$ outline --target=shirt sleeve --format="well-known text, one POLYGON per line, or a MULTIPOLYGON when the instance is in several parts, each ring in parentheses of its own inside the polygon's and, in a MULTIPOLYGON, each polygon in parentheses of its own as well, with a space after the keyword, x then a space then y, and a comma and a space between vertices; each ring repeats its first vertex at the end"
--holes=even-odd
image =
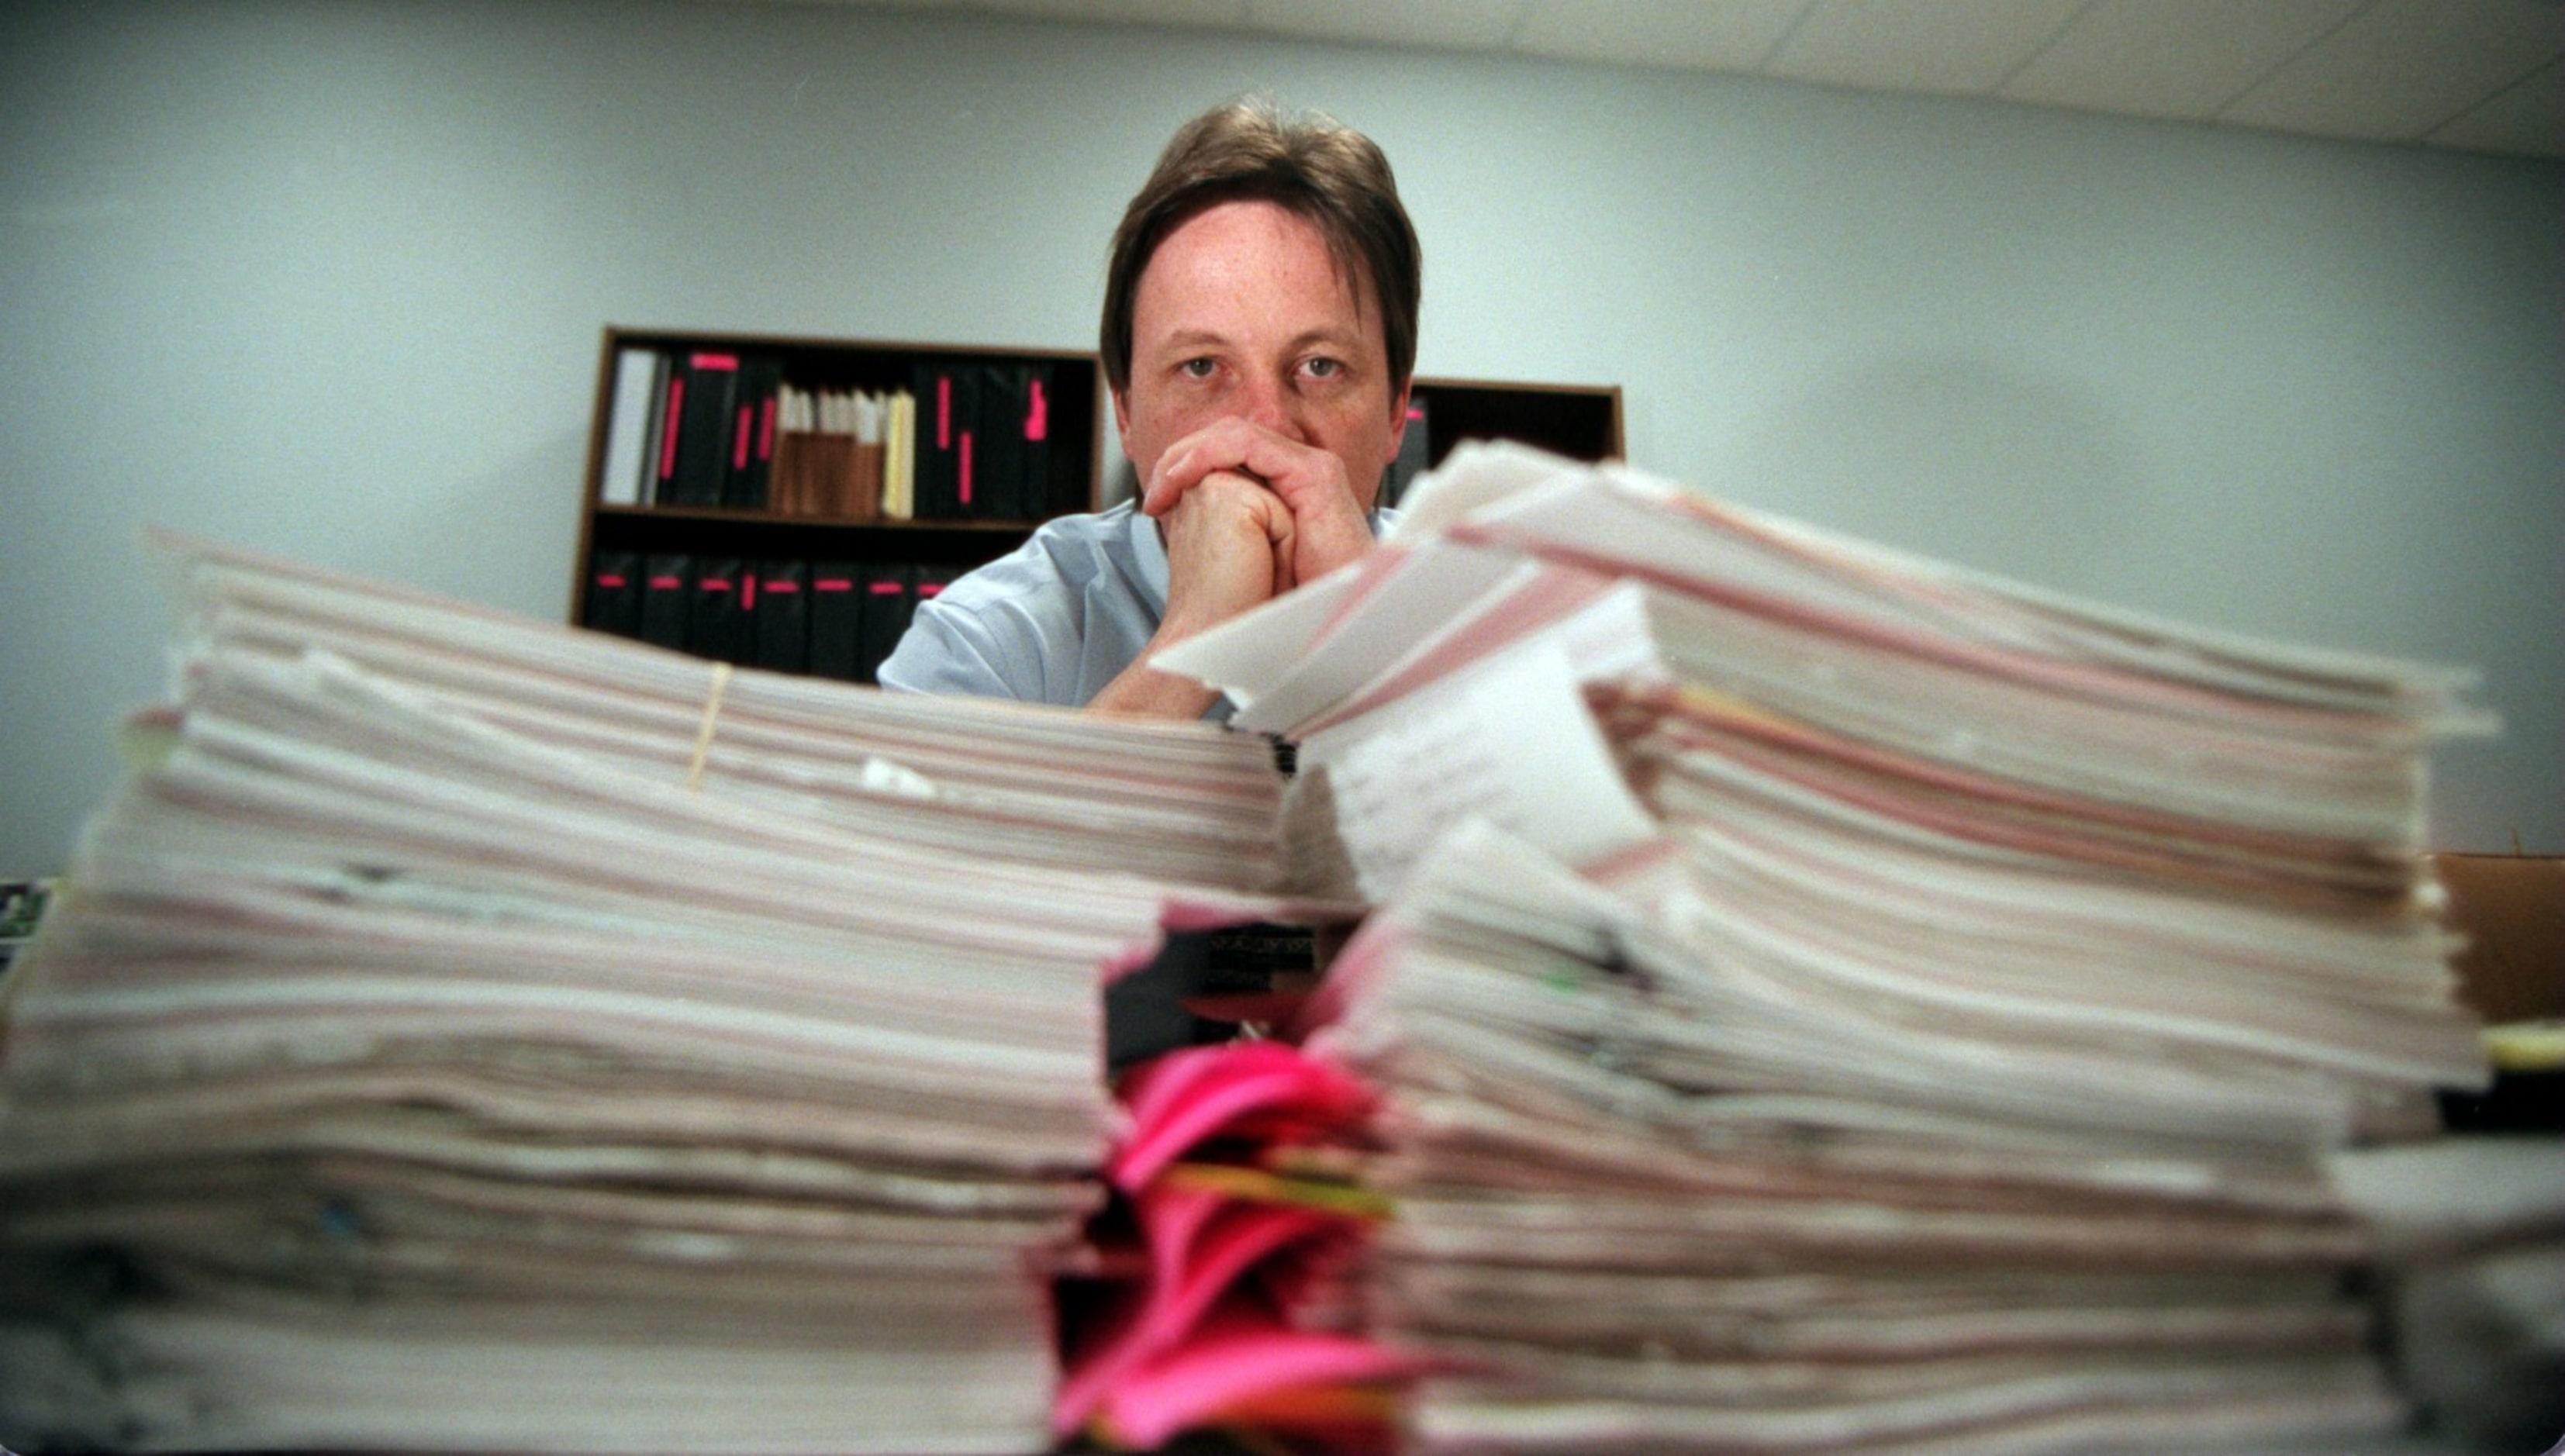
POLYGON ((973 610, 947 594, 919 605, 910 624, 891 655, 877 668, 876 679, 883 688, 900 691, 1044 701, 1043 672, 1038 645, 1010 642, 992 626, 1009 618, 973 610))

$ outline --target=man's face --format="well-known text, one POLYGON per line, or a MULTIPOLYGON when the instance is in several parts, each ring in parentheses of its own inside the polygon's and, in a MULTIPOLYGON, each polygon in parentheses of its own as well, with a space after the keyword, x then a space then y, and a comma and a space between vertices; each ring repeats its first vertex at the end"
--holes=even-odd
POLYGON ((1160 243, 1134 289, 1130 382, 1113 400, 1123 448, 1145 485, 1166 448, 1212 422, 1236 415, 1338 457, 1358 505, 1372 509, 1385 466, 1396 457, 1405 423, 1406 391, 1390 380, 1379 307, 1368 279, 1350 280, 1338 272, 1320 231, 1306 220, 1271 202, 1241 201, 1219 204, 1187 220, 1160 243))

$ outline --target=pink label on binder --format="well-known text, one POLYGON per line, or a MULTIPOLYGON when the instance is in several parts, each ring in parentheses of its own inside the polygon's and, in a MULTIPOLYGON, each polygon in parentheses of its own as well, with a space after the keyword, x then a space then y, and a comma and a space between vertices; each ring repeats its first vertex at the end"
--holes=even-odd
POLYGON ((1025 439, 1030 442, 1046 442, 1048 433, 1048 408, 1047 393, 1043 380, 1035 379, 1030 382, 1030 401, 1025 426, 1025 439))
POLYGON ((921 583, 917 589, 918 596, 922 599, 929 599, 939 596, 945 584, 937 583, 921 583))
POLYGON ((597 588, 612 589, 622 588, 627 585, 627 578, 617 573, 599 574, 595 579, 594 584, 597 588))
POLYGON ((778 401, 773 395, 764 399, 757 454, 761 461, 771 459, 774 452, 778 401))
POLYGON ((952 448, 951 429, 952 402, 951 398, 952 382, 949 375, 939 375, 936 381, 936 408, 937 412, 936 443, 939 450, 952 448))
POLYGON ((962 505, 967 506, 973 502, 973 431, 965 430, 960 434, 958 476, 958 499, 962 505))
POLYGON ((733 463, 734 470, 745 471, 749 462, 753 420, 753 412, 751 406, 743 405, 739 410, 735 435, 733 463))
POLYGON ((733 583, 725 578, 704 578, 697 583, 701 589, 707 592, 718 592, 727 593, 733 589, 733 583))
POLYGON ((772 594, 797 595, 801 589, 799 584, 788 578, 764 582, 763 591, 772 594))
POLYGON ((851 593, 854 588, 853 580, 844 578, 816 578, 812 583, 813 591, 820 593, 851 593))
POLYGON ((683 587, 682 579, 677 576, 653 576, 648 579, 647 585, 650 590, 675 590, 683 587))
POLYGON ((684 386, 682 378, 671 378, 664 420, 662 457, 659 463, 659 479, 665 482, 673 477, 679 435, 678 422, 682 417, 684 386))
POLYGON ((734 371, 740 366, 737 356, 706 353, 699 353, 690 357, 689 364, 691 368, 702 370, 727 370, 734 371))
POLYGON ((887 581, 870 583, 867 589, 871 595, 900 595, 904 589, 900 583, 887 581))
POLYGON ((743 578, 741 602, 743 609, 750 609, 754 607, 760 587, 759 579, 752 573, 743 578))

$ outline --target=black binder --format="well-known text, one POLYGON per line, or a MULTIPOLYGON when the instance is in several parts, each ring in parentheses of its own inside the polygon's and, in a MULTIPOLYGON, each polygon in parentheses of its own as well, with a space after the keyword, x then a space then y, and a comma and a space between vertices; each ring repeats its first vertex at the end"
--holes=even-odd
POLYGON ((742 356, 731 412, 731 439, 721 498, 723 506, 761 511, 769 505, 782 371, 781 360, 770 356, 742 356))
POLYGON ((642 639, 661 646, 682 650, 687 646, 689 613, 692 594, 692 562, 683 554, 652 554, 646 559, 642 585, 640 631, 642 639))
POLYGON ((743 574, 743 564, 738 558, 715 558, 698 561, 688 624, 688 649, 699 656, 736 663, 748 662, 752 647, 747 605, 747 580, 743 574))
POLYGON ((810 613, 809 567, 801 561, 767 561, 759 564, 756 571, 756 598, 751 611, 755 642, 754 663, 761 668, 797 673, 804 672, 809 664, 810 613))
POLYGON ((591 555, 583 604, 582 626, 626 637, 637 637, 640 633, 642 589, 640 560, 634 552, 595 551, 591 555))
POLYGON ((918 413, 913 514, 918 520, 957 520, 985 514, 979 443, 979 368, 965 362, 921 361, 913 368, 913 389, 918 413))
POLYGON ((821 562, 811 565, 807 582, 809 621, 807 667, 810 674, 850 681, 862 680, 865 674, 862 660, 864 586, 861 568, 848 562, 821 562))
POLYGON ((736 355, 701 350, 682 356, 671 377, 666 415, 668 426, 676 431, 673 444, 663 443, 662 460, 671 469, 660 481, 657 504, 706 507, 721 505, 734 438, 733 409, 741 364, 736 355))
POLYGON ((890 655, 907 628, 913 608, 914 569, 907 564, 876 564, 867 567, 862 576, 863 602, 858 681, 875 682, 878 665, 890 655))
POLYGON ((990 362, 979 367, 977 385, 978 425, 974 463, 977 482, 974 516, 990 519, 1021 520, 1033 515, 1024 492, 1026 395, 1028 381, 1021 365, 990 362))
POLYGON ((1030 520, 1085 509, 1087 503, 1081 498, 1064 504, 1051 498, 1055 474, 1065 483, 1073 478, 1075 471, 1053 468, 1050 413, 1051 364, 1038 361, 1022 365, 1023 384, 1018 425, 1022 443, 1020 499, 1024 516, 1030 520))

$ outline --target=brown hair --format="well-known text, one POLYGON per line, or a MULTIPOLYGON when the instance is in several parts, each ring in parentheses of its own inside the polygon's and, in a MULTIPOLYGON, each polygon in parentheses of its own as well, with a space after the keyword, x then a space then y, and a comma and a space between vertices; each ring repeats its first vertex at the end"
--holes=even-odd
POLYGON ((1371 139, 1320 115, 1284 118, 1271 102, 1256 98, 1213 109, 1184 125, 1167 145, 1148 180, 1129 203, 1112 241, 1101 326, 1101 351, 1107 382, 1118 393, 1128 387, 1132 349, 1133 310, 1139 280, 1159 244, 1182 223, 1213 206, 1236 200, 1263 200, 1279 205, 1316 225, 1358 301, 1367 278, 1379 303, 1393 400, 1413 372, 1421 283, 1421 251, 1385 155, 1371 139))

